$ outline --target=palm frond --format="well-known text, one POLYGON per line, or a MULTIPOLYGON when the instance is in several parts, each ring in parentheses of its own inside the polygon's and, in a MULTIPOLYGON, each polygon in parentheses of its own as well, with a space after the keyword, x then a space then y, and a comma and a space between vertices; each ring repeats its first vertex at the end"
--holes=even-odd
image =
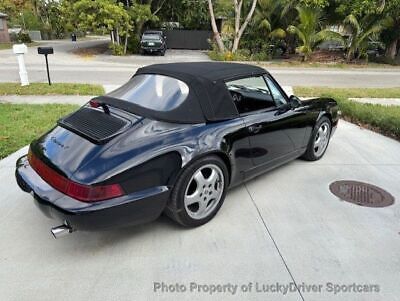
POLYGON ((270 22, 266 19, 263 19, 259 24, 259 28, 267 32, 270 32, 271 30, 271 26, 270 22))
POLYGON ((303 44, 306 40, 306 38, 303 32, 297 27, 293 25, 290 25, 287 29, 287 31, 288 33, 297 35, 299 39, 303 41, 303 44))
POLYGON ((289 12, 290 11, 296 7, 296 1, 287 1, 287 3, 283 6, 280 16, 280 18, 282 18, 288 14, 289 12))
POLYGON ((314 39, 315 46, 325 41, 334 41, 344 44, 344 40, 341 34, 338 33, 327 29, 319 31, 315 36, 314 39))
POLYGON ((345 25, 349 25, 357 34, 361 31, 360 25, 357 19, 354 15, 350 14, 345 18, 343 22, 345 25))
POLYGON ((286 37, 286 32, 282 28, 278 28, 274 30, 270 33, 269 37, 275 38, 282 39, 286 37))

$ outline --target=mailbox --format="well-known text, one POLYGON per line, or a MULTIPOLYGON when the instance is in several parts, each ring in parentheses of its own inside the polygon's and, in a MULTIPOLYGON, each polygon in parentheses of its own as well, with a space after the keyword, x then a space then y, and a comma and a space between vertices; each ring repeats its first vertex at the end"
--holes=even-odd
POLYGON ((48 55, 49 54, 53 54, 54 52, 53 47, 38 47, 38 54, 48 55))
POLYGON ((13 46, 13 50, 14 54, 26 54, 28 51, 28 49, 26 45, 24 44, 16 44, 14 45, 13 46))
POLYGON ((19 66, 19 73, 22 87, 23 86, 29 85, 29 83, 27 71, 25 66, 24 57, 24 53, 25 55, 28 51, 28 47, 24 44, 17 44, 13 45, 13 51, 17 58, 19 66))
POLYGON ((41 54, 45 56, 46 65, 48 81, 49 85, 51 85, 51 81, 50 76, 48 62, 48 54, 53 54, 54 52, 53 47, 38 47, 38 54, 41 54))

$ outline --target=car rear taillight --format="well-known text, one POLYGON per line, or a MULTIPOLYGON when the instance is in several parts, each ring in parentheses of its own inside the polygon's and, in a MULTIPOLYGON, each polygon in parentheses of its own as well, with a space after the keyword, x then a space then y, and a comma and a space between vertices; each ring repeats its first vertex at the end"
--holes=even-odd
POLYGON ((100 103, 98 101, 94 100, 90 100, 89 103, 90 106, 94 108, 98 108, 100 105, 100 103))
POLYGON ((85 202, 94 202, 113 198, 121 196, 124 194, 123 190, 119 184, 101 185, 97 186, 85 185, 74 182, 64 177, 52 169, 40 160, 29 149, 28 160, 31 166, 45 182, 57 190, 77 200, 85 202))

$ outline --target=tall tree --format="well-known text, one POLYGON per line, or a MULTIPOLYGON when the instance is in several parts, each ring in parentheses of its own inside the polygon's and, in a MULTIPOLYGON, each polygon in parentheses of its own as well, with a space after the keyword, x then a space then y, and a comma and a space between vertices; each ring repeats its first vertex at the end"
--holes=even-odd
POLYGON ((208 3, 205 1, 181 0, 170 0, 165 3, 160 11, 159 10, 158 16, 160 20, 167 21, 178 22, 183 28, 188 29, 204 29, 208 30, 210 27, 210 20, 208 8, 208 3))
POLYGON ((243 0, 233 0, 234 2, 235 18, 235 31, 232 49, 232 53, 236 52, 239 46, 240 40, 243 34, 243 33, 251 19, 254 13, 257 4, 257 0, 252 0, 252 3, 249 12, 248 12, 246 17, 242 23, 241 22, 241 17, 243 5, 243 0))
MULTIPOLYGON (((257 4, 257 0, 252 0, 250 7, 248 10, 246 17, 242 20, 243 10, 244 4, 249 4, 244 2, 244 0, 233 0, 234 12, 234 34, 231 52, 234 53, 238 50, 241 38, 254 13, 257 4)), ((211 25, 214 35, 217 44, 220 51, 225 51, 225 47, 223 43, 215 21, 215 17, 213 4, 211 0, 208 0, 209 12, 210 13, 211 25)))
POLYGON ((333 40, 343 42, 342 36, 340 34, 327 29, 322 29, 321 18, 321 14, 320 10, 316 8, 299 6, 297 8, 299 19, 299 23, 297 26, 293 25, 290 25, 287 30, 289 33, 297 35, 301 43, 301 45, 296 49, 299 53, 303 54, 304 61, 308 60, 315 48, 323 42, 329 40, 333 40))
POLYGON ((387 23, 389 19, 384 19, 379 15, 367 15, 358 19, 355 15, 350 14, 345 18, 344 23, 351 35, 347 46, 347 60, 349 61, 355 57, 359 59, 362 57, 367 57, 367 52, 369 38, 377 38, 379 34, 385 27, 385 23, 387 23))
POLYGON ((400 43, 400 0, 388 0, 385 5, 385 9, 384 9, 383 13, 389 17, 389 19, 386 25, 387 25, 383 31, 381 36, 383 41, 386 45, 386 56, 390 58, 390 59, 394 59, 399 50, 398 48, 400 43))
POLYGON ((64 3, 63 12, 71 23, 78 28, 82 30, 89 31, 107 30, 111 36, 112 44, 115 44, 119 46, 122 45, 121 36, 129 35, 129 32, 132 28, 130 16, 124 8, 122 4, 112 0, 98 0, 94 1, 90 0, 78 0, 72 3, 64 3))
POLYGON ((211 0, 208 0, 208 2, 210 17, 211 25, 214 37, 220 52, 225 52, 225 47, 223 42, 219 31, 218 30, 215 18, 213 5, 211 0))
POLYGON ((253 20, 253 22, 263 34, 264 37, 268 37, 285 38, 286 34, 285 30, 281 28, 281 13, 283 8, 282 1, 270 0, 258 0, 258 5, 256 8, 253 20))

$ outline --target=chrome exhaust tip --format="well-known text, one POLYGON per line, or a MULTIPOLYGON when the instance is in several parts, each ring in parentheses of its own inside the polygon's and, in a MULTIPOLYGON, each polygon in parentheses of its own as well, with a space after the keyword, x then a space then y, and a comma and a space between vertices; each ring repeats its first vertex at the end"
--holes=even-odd
POLYGON ((56 227, 54 227, 51 230, 51 232, 52 234, 55 239, 65 236, 71 233, 72 233, 72 228, 67 225, 64 224, 56 227))

